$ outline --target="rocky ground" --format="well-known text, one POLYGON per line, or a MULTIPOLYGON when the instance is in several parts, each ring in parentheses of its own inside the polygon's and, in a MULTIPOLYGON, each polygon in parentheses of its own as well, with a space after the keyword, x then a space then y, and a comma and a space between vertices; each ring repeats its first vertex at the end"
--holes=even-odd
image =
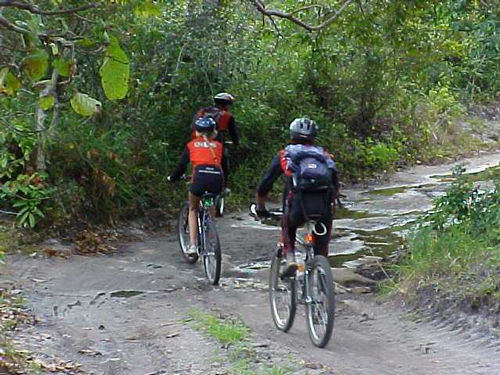
MULTIPOLYGON (((385 184, 361 186, 345 190, 348 214, 335 221, 337 235, 330 249, 338 293, 334 336, 326 349, 317 349, 310 343, 305 325, 303 308, 299 307, 295 325, 288 334, 277 332, 270 316, 266 285, 268 260, 277 238, 277 228, 256 223, 244 212, 231 213, 217 222, 224 254, 223 277, 219 287, 208 286, 199 263, 192 265, 183 262, 174 233, 153 237, 139 230, 135 231, 137 241, 121 244, 113 254, 88 256, 70 254, 66 257, 57 256, 69 250, 54 241, 45 245, 59 251, 40 253, 31 257, 18 255, 7 257, 8 266, 2 268, 2 287, 23 295, 25 304, 36 319, 36 324, 25 324, 9 334, 16 348, 27 350, 42 365, 42 372, 110 374, 252 374, 257 373, 294 374, 500 374, 500 341, 486 331, 454 323, 452 315, 423 317, 392 302, 379 302, 373 294, 373 283, 353 272, 361 264, 376 262, 396 249, 398 238, 415 216, 430 207, 431 198, 442 192, 451 164, 429 167, 422 166, 396 174, 385 184), (239 317, 250 330, 246 339, 238 345, 224 345, 193 325, 192 311, 209 312, 224 319, 239 317)), ((476 171, 500 163, 500 153, 481 154, 467 162, 469 171, 476 171)))

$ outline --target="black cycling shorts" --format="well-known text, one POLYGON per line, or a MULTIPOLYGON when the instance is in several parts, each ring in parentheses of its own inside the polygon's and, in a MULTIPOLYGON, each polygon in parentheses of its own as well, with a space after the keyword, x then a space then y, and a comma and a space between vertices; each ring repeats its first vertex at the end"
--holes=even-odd
POLYGON ((221 193, 223 186, 223 173, 218 167, 214 166, 208 166, 200 165, 202 166, 197 166, 194 172, 192 181, 188 189, 194 196, 200 197, 206 192, 217 195, 221 193))

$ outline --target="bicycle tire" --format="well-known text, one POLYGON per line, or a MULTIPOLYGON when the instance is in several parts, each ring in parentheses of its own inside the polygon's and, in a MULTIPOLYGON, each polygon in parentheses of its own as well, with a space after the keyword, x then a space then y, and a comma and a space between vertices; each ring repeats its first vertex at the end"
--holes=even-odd
POLYGON ((189 226, 188 219, 189 209, 189 205, 186 200, 182 205, 179 212, 178 216, 177 225, 177 234, 178 240, 182 254, 184 258, 188 263, 192 264, 196 262, 198 258, 198 255, 187 255, 186 252, 189 245, 189 226))
POLYGON ((221 262, 222 264, 221 254, 220 243, 216 227, 213 221, 209 220, 206 225, 205 232, 204 248, 202 252, 202 256, 205 275, 212 285, 217 285, 219 281, 221 272, 221 262))
POLYGON ((271 313, 274 323, 279 330, 286 332, 292 327, 295 318, 297 305, 296 284, 295 279, 282 280, 281 275, 283 270, 286 265, 286 261, 281 253, 281 249, 279 247, 274 251, 269 276, 269 294, 271 313), (286 308, 285 312, 283 314, 279 311, 278 304, 278 291, 283 291, 288 300, 285 300, 286 308))
POLYGON ((324 348, 328 343, 331 337, 334 323, 335 307, 335 298, 333 280, 330 265, 324 256, 318 255, 313 258, 311 268, 307 274, 309 287, 307 292, 309 301, 306 306, 306 321, 310 338, 313 344, 320 348, 324 348), (314 278, 318 275, 316 285, 314 278), (321 287, 321 296, 319 291, 321 287))
POLYGON ((218 217, 222 217, 224 213, 225 203, 225 199, 224 195, 220 195, 216 200, 216 216, 218 217))

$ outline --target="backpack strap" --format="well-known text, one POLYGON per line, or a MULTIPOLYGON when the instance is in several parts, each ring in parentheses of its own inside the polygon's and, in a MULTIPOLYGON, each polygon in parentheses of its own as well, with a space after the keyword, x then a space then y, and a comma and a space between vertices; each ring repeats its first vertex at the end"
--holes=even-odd
POLYGON ((216 155, 214 150, 210 146, 210 141, 206 135, 204 133, 202 136, 203 138, 207 143, 209 147, 208 147, 211 154, 214 160, 214 162, 216 165, 220 165, 221 163, 218 159, 216 155))

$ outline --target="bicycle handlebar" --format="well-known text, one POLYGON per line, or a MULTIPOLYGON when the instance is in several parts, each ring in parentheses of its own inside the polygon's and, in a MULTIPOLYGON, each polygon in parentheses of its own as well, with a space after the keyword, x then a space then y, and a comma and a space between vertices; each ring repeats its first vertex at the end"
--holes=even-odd
POLYGON ((283 213, 281 209, 277 209, 269 211, 265 211, 269 214, 263 217, 260 217, 257 212, 257 206, 255 203, 251 203, 249 207, 249 215, 257 219, 280 219, 283 215, 283 213))

